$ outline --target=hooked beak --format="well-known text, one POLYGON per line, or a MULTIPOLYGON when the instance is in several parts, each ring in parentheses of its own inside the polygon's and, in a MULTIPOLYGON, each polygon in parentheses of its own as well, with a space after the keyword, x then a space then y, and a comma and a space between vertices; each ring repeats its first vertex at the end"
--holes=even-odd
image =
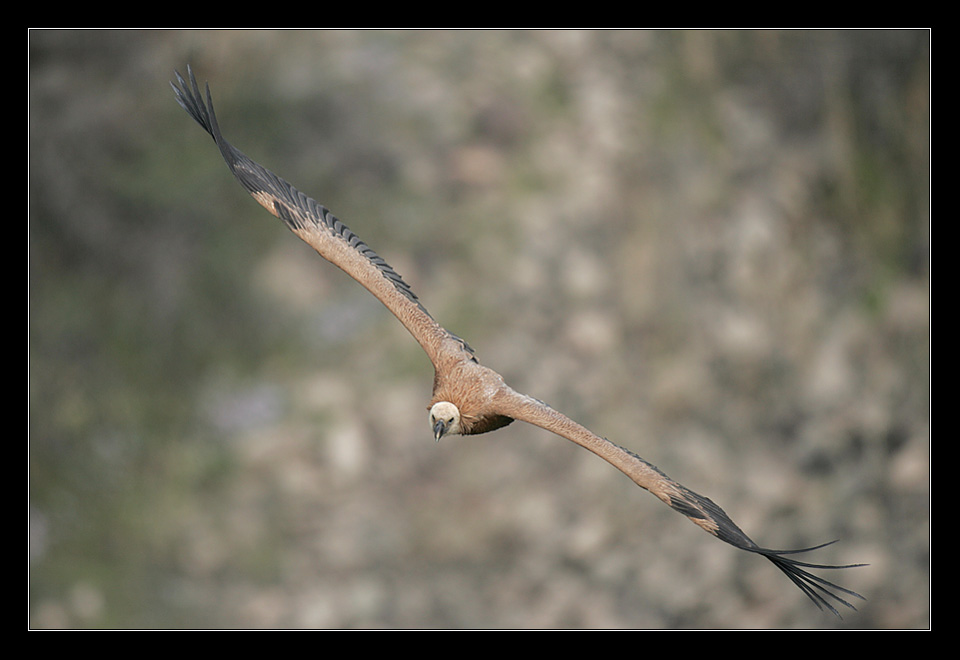
POLYGON ((447 432, 448 428, 443 420, 437 420, 434 425, 433 429, 436 441, 438 442, 447 432))

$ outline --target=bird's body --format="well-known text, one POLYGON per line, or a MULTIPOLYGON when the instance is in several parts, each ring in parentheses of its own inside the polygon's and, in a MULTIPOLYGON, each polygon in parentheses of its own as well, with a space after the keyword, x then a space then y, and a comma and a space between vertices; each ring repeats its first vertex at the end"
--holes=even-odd
POLYGON ((424 349, 435 368, 432 397, 428 405, 430 426, 437 441, 447 435, 476 435, 502 428, 514 421, 524 421, 564 437, 600 456, 646 490, 714 536, 738 548, 767 557, 819 607, 840 615, 828 599, 856 609, 835 592, 840 592, 862 599, 859 595, 809 572, 806 568, 833 569, 855 567, 806 563, 786 556, 817 549, 827 544, 799 550, 781 551, 758 547, 717 504, 676 482, 638 455, 592 432, 541 401, 513 390, 497 372, 481 364, 468 344, 435 321, 410 288, 394 270, 327 209, 244 155, 223 138, 216 119, 208 86, 205 101, 190 69, 188 82, 177 72, 178 85, 173 86, 179 104, 213 137, 233 175, 258 202, 321 255, 363 285, 391 311, 424 349))

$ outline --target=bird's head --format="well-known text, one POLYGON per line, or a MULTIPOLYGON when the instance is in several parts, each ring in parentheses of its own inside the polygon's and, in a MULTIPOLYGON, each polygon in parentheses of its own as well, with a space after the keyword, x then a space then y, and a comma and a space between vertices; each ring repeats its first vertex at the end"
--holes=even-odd
POLYGON ((430 410, 429 421, 436 440, 438 441, 447 434, 461 434, 460 419, 460 412, 456 405, 446 401, 441 401, 434 404, 430 410))

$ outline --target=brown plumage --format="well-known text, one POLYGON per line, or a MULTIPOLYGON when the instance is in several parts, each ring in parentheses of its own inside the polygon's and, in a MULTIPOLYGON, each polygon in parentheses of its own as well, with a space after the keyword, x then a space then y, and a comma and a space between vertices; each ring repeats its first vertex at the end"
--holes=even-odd
POLYGON ((828 565, 807 563, 788 556, 822 548, 829 543, 805 549, 782 551, 759 547, 715 503, 683 486, 637 455, 597 435, 542 402, 512 390, 498 373, 480 364, 468 344, 443 328, 431 317, 410 288, 394 270, 328 210, 243 154, 223 139, 215 115, 208 85, 205 100, 189 67, 189 83, 176 71, 178 84, 172 84, 178 103, 212 136, 233 175, 254 198, 322 256, 362 284, 394 314, 426 352, 435 368, 433 394, 429 406, 431 428, 437 441, 446 435, 473 435, 496 430, 516 420, 527 422, 570 440, 600 456, 646 490, 714 536, 738 548, 766 557, 804 592, 820 609, 825 608, 840 616, 831 601, 856 609, 837 592, 862 599, 858 594, 811 573, 805 569, 839 569, 863 565, 828 565))

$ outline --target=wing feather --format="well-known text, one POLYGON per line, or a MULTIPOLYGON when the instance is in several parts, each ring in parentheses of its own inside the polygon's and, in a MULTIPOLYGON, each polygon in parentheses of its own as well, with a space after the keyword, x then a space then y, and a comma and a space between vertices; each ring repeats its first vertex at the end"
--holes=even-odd
POLYGON ((326 259, 343 270, 365 287, 393 313, 421 345, 436 366, 452 355, 462 360, 463 353, 472 354, 472 349, 462 340, 440 326, 427 311, 411 288, 392 267, 325 207, 300 191, 283 179, 255 162, 225 140, 220 130, 214 110, 209 85, 204 99, 192 70, 188 67, 188 82, 179 72, 175 72, 178 84, 171 83, 178 103, 213 138, 230 170, 238 181, 264 208, 283 221, 285 225, 326 259))
POLYGON ((812 600, 818 608, 828 610, 837 616, 841 616, 833 602, 855 610, 855 606, 840 594, 863 600, 863 596, 809 572, 807 568, 829 570, 858 567, 866 564, 832 565, 807 563, 788 556, 817 550, 831 544, 835 541, 808 548, 792 550, 774 550, 759 546, 739 528, 722 508, 707 497, 700 495, 672 479, 658 468, 635 453, 597 435, 541 401, 512 391, 501 394, 497 407, 498 413, 542 428, 574 442, 603 458, 670 507, 683 515, 711 535, 739 549, 766 557, 812 600))

